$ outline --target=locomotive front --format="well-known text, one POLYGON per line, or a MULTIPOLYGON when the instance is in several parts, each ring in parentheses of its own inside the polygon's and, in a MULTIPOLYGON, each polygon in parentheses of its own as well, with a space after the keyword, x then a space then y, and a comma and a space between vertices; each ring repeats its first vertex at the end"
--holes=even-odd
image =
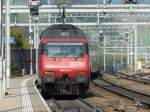
POLYGON ((78 95, 82 94, 88 89, 89 85, 90 69, 89 60, 88 45, 88 41, 85 37, 84 33, 79 29, 76 27, 72 25, 68 25, 64 24, 66 25, 54 25, 50 27, 42 33, 41 38, 39 49, 40 50, 39 61, 39 81, 41 85, 43 91, 50 94, 64 94, 64 90, 67 94, 71 94, 78 95))

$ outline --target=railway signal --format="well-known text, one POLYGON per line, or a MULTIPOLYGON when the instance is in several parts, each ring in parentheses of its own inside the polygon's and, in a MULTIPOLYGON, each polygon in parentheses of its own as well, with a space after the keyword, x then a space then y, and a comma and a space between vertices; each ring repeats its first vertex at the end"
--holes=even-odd
POLYGON ((137 4, 138 3, 137 0, 124 0, 123 2, 126 4, 137 4))
POLYGON ((39 14, 39 6, 41 6, 41 1, 39 0, 32 0, 29 2, 30 10, 30 15, 33 16, 38 16, 39 14))
POLYGON ((39 15, 39 11, 38 7, 30 7, 30 15, 35 16, 39 15))

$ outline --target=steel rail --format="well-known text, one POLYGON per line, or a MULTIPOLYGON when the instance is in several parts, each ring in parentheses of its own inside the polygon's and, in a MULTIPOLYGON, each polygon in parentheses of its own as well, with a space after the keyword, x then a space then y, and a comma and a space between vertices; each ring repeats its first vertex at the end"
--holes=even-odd
POLYGON ((150 73, 137 72, 136 72, 131 75, 126 74, 128 73, 118 72, 120 74, 125 75, 131 77, 129 76, 134 77, 138 77, 136 76, 141 77, 145 76, 150 75, 150 73))
POLYGON ((146 64, 142 66, 142 68, 149 69, 150 69, 150 64, 146 64))
POLYGON ((103 110, 92 105, 88 103, 81 98, 80 98, 73 100, 66 100, 66 102, 64 103, 57 102, 57 100, 55 100, 55 98, 50 99, 54 102, 57 107, 55 110, 54 108, 55 112, 82 112, 86 111, 91 112, 105 112, 103 110), (62 105, 67 105, 67 107, 65 106, 62 105), (71 110, 66 110, 69 109, 71 110))
MULTIPOLYGON (((135 81, 138 82, 145 84, 150 84, 150 80, 139 77, 136 77, 136 75, 131 76, 127 74, 120 72, 118 72, 119 76, 122 78, 135 81)), ((138 74, 137 73, 137 75, 138 75, 138 74)), ((145 77, 145 74, 144 75, 145 77)))
POLYGON ((134 91, 123 87, 112 83, 107 81, 103 79, 99 80, 96 80, 92 81, 93 83, 100 87, 110 91, 126 97, 131 99, 137 102, 139 102, 149 107, 147 108, 150 108, 150 95, 148 95, 134 91))
POLYGON ((59 109, 58 112, 65 112, 65 111, 62 105, 61 105, 53 98, 52 97, 52 101, 56 104, 59 109))
POLYGON ((149 75, 150 75, 149 73, 137 73, 133 76, 136 77, 143 77, 149 75))
POLYGON ((104 111, 88 103, 81 98, 79 98, 78 101, 79 101, 91 108, 92 112, 104 112, 104 111))

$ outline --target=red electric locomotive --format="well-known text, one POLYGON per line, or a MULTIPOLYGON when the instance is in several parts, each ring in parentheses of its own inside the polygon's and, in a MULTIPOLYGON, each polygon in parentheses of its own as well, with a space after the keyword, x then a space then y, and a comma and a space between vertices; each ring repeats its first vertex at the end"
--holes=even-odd
POLYGON ((49 27, 44 31, 42 32, 39 47, 39 83, 41 86, 43 92, 46 93, 53 95, 67 94, 76 95, 80 95, 86 92, 86 91, 89 87, 90 71, 90 62, 88 48, 89 43, 83 31, 76 27, 72 25, 66 24, 56 24, 58 25, 53 25, 49 27))

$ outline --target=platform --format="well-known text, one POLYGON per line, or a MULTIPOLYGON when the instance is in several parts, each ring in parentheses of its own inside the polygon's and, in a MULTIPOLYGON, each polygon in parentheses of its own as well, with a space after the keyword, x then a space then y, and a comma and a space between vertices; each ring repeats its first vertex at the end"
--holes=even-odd
POLYGON ((37 78, 36 76, 31 77, 27 76, 22 76, 24 77, 19 77, 11 79, 10 82, 10 89, 7 90, 8 94, 9 95, 6 95, 4 99, 3 97, 0 101, 0 112, 33 112, 37 111, 46 112, 51 112, 51 111, 45 102, 42 98, 37 91, 36 87, 35 87, 34 83, 37 78))
POLYGON ((20 88, 21 90, 20 85, 20 83, 25 79, 28 77, 20 77, 18 78, 14 78, 10 80, 10 89, 7 90, 8 94, 7 97, 6 95, 4 99, 3 97, 0 101, 0 112, 8 112, 15 111, 13 112, 17 111, 15 112, 19 111, 18 112, 22 110, 21 99, 20 88))

